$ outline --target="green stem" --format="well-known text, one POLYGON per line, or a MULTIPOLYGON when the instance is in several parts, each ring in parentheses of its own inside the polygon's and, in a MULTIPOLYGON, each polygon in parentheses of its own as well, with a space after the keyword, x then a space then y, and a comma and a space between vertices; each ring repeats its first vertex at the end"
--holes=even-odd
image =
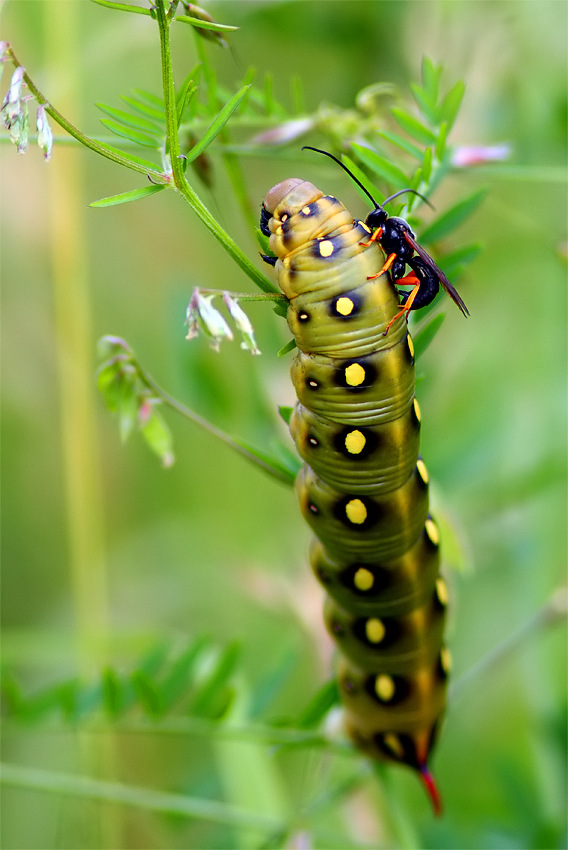
POLYGON ((261 290, 270 293, 278 292, 276 287, 261 274, 231 238, 219 225, 188 182, 185 176, 179 139, 175 88, 173 78, 169 32, 170 22, 164 8, 164 0, 156 0, 156 16, 160 38, 162 77, 166 122, 166 126, 174 185, 177 190, 186 200, 200 219, 239 266, 261 290))
MULTIPOLYGON (((44 105, 46 111, 54 121, 70 135, 86 147, 114 162, 130 169, 151 177, 159 182, 163 182, 165 174, 158 170, 151 170, 128 159, 112 151, 96 140, 86 135, 65 118, 58 110, 53 107, 24 70, 24 80, 28 88, 39 104, 44 105)), ((6 49, 13 64, 17 67, 23 67, 12 49, 9 45, 6 49)))
POLYGON ((294 473, 283 466, 277 466, 272 462, 265 460, 246 446, 215 426, 207 420, 194 412, 165 391, 137 363, 137 367, 141 378, 147 385, 163 402, 189 420, 217 438, 270 476, 287 485, 293 485, 295 477, 294 473))
POLYGON ((273 817, 258 814, 211 800, 178 794, 165 793, 148 788, 128 786, 121 783, 100 781, 88 777, 24 767, 15 764, 1 763, 1 781, 6 785, 52 793, 67 795, 84 799, 103 800, 161 813, 227 824, 234 826, 246 826, 264 831, 269 830, 282 829, 282 822, 273 817))

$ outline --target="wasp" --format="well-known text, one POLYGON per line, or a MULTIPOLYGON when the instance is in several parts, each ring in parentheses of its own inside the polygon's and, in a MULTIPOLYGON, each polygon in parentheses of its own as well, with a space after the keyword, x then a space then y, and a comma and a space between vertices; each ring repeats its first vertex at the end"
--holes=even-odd
POLYGON ((337 163, 367 195, 375 207, 368 215, 365 222, 372 234, 368 243, 362 243, 365 247, 375 241, 380 245, 387 259, 380 271, 367 279, 374 279, 389 270, 396 286, 412 286, 410 293, 399 293, 403 308, 389 323, 385 331, 385 336, 394 321, 412 309, 419 309, 430 304, 438 293, 440 284, 460 309, 464 316, 469 316, 469 312, 463 300, 443 272, 428 253, 418 242, 407 221, 400 217, 389 215, 384 208, 386 204, 402 194, 409 192, 417 195, 430 206, 430 202, 416 190, 409 188, 398 191, 379 204, 349 169, 337 158, 329 152, 305 145, 302 150, 311 150, 329 157, 337 163), (410 267, 410 272, 406 275, 406 266, 410 267))

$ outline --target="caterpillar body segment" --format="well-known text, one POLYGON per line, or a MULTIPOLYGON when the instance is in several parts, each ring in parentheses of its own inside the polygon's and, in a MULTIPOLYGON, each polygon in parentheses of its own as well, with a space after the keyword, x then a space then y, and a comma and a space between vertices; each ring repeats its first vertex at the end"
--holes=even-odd
POLYGON ((367 224, 354 219, 341 203, 308 182, 294 178, 274 186, 265 197, 260 226, 268 236, 279 284, 289 301, 288 322, 299 350, 290 370, 298 400, 290 420, 291 433, 304 464, 295 482, 300 508, 315 535, 309 558, 313 571, 328 593, 324 614, 327 627, 340 649, 339 681, 348 732, 356 744, 370 756, 406 764, 418 772, 438 813, 441 802, 427 764, 444 708, 449 662, 443 640, 446 600, 445 586, 439 575, 439 545, 437 528, 428 511, 428 471, 419 456, 420 411, 415 399, 414 350, 396 288, 384 267, 383 255, 367 224))

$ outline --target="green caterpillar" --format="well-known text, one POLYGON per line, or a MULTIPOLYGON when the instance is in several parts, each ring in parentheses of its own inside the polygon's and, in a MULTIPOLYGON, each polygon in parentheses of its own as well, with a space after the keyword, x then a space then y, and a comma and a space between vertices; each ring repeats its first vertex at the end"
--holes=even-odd
POLYGON ((442 806, 428 763, 444 709, 450 656, 442 641, 448 590, 439 574, 439 534, 429 512, 427 469, 419 454, 420 411, 415 396, 414 348, 398 293, 384 264, 382 254, 368 224, 354 219, 338 199, 324 194, 310 183, 294 177, 274 186, 265 197, 260 223, 274 256, 263 258, 275 267, 280 287, 289 300, 288 323, 299 349, 290 371, 298 399, 290 420, 291 433, 304 464, 295 483, 302 513, 315 534, 310 553, 311 567, 328 594, 324 609, 325 623, 341 652, 338 680, 345 711, 347 730, 357 746, 373 758, 386 758, 409 766, 419 773, 438 814, 442 806))

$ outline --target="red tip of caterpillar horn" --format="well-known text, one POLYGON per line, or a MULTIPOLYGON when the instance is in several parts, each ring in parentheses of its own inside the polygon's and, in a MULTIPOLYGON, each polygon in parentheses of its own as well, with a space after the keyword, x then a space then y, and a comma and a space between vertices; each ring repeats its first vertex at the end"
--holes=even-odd
POLYGON ((440 795, 434 779, 427 766, 424 764, 420 766, 419 771, 422 781, 425 787, 433 807, 434 813, 438 818, 442 813, 442 804, 440 795))

